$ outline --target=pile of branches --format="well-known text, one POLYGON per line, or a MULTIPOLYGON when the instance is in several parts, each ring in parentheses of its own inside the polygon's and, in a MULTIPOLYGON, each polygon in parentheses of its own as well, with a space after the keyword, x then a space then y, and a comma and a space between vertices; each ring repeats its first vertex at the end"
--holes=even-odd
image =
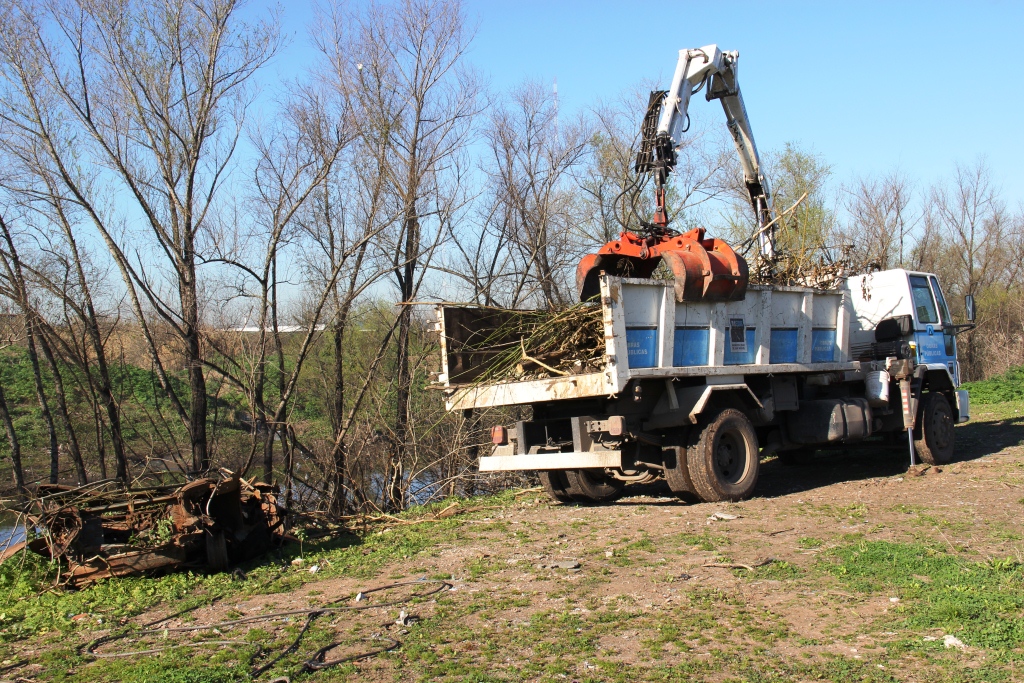
MULTIPOLYGON (((879 265, 856 255, 853 244, 827 245, 822 242, 811 241, 788 249, 782 249, 770 260, 755 252, 749 278, 750 284, 806 287, 824 290, 838 289, 846 277, 879 269, 879 265)), ((797 229, 794 211, 809 196, 806 191, 792 206, 778 214, 767 226, 760 228, 749 238, 740 245, 739 250, 746 257, 757 244, 760 234, 773 224, 780 235, 797 229)))
POLYGON ((24 548, 60 561, 62 570, 58 583, 77 587, 103 578, 183 570, 225 571, 232 565, 264 553, 284 540, 286 512, 278 502, 277 486, 247 481, 224 469, 219 478, 203 478, 183 484, 126 490, 118 483, 109 481, 82 486, 40 485, 31 499, 19 510, 26 528, 38 531, 38 537, 3 551, 6 558, 24 548))
POLYGON ((838 247, 821 246, 799 250, 781 252, 770 262, 758 257, 750 273, 750 284, 807 287, 824 290, 838 289, 846 278, 855 275, 879 270, 879 265, 856 257, 852 244, 838 247))
POLYGON ((499 323, 468 345, 466 350, 482 354, 487 358, 485 369, 475 378, 478 383, 540 379, 599 371, 605 348, 601 306, 590 303, 580 303, 569 307, 557 310, 515 311, 501 319, 499 323))

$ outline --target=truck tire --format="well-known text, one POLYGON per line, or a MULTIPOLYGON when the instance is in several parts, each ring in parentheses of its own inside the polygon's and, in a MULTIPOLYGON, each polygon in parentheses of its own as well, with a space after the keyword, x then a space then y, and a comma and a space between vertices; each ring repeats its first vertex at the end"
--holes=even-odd
POLYGON ((731 408, 726 408, 702 424, 692 435, 687 455, 687 461, 690 477, 697 493, 705 502, 738 501, 751 495, 756 484, 759 467, 759 449, 757 437, 751 421, 741 411, 731 408))
POLYGON ((539 478, 544 489, 551 499, 557 502, 568 503, 575 502, 568 490, 569 486, 566 476, 565 471, 561 470, 539 471, 539 478))
POLYGON ((626 483, 608 476, 602 470, 594 469, 579 469, 577 470, 566 470, 565 475, 568 482, 567 490, 578 502, 589 503, 601 503, 610 502, 620 497, 626 483))
POLYGON ((914 447, 922 462, 932 465, 946 464, 952 460, 954 453, 954 421, 949 402, 943 394, 936 392, 926 392, 922 398, 919 419, 919 429, 915 430, 914 447))
POLYGON ((702 502, 696 490, 691 479, 688 467, 687 451, 686 447, 678 446, 663 448, 665 470, 664 473, 666 481, 671 491, 683 502, 692 504, 702 502))

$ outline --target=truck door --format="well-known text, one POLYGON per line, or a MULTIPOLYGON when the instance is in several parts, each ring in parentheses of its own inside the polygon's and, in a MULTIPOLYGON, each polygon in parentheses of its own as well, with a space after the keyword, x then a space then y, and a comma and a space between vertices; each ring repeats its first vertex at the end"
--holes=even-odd
POLYGON ((933 276, 928 277, 937 303, 942 323, 943 343, 947 367, 957 386, 960 384, 959 367, 957 360, 957 351, 954 325, 937 279, 933 276))
POLYGON ((917 344, 919 362, 926 364, 941 364, 948 367, 950 360, 955 363, 955 356, 951 359, 947 352, 943 327, 927 276, 910 275, 911 291, 915 314, 916 325, 915 340, 917 344))

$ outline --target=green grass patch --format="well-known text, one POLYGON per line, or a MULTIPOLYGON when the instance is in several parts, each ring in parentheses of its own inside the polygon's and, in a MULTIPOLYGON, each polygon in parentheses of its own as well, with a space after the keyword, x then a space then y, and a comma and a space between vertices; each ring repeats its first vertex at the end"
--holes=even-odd
POLYGON ((934 629, 955 635, 968 645, 1007 651, 1024 646, 1024 566, 1012 559, 978 562, 953 554, 941 547, 881 541, 864 541, 836 548, 827 554, 824 566, 827 571, 851 588, 862 592, 899 597, 900 601, 889 613, 904 628, 923 633, 934 629))
POLYGON ((684 533, 671 537, 672 540, 677 549, 681 551, 686 551, 692 548, 707 552, 710 552, 727 543, 727 539, 722 536, 714 535, 706 531, 700 534, 684 533))
POLYGON ((1024 401, 1024 365, 1010 370, 1003 374, 989 379, 975 382, 965 383, 960 387, 969 391, 970 401, 977 404, 990 404, 1014 401, 1024 401))

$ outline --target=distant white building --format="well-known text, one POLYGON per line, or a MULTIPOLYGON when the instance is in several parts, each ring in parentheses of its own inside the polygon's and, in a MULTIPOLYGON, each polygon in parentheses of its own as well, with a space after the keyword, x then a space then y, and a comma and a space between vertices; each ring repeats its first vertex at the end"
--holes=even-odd
MULTIPOLYGON (((279 333, 289 333, 304 332, 308 329, 307 326, 295 325, 279 325, 277 329, 279 333)), ((229 328, 225 331, 235 332, 252 333, 258 333, 262 330, 258 326, 241 326, 243 327, 229 328)), ((323 331, 327 326, 323 324, 319 324, 314 327, 315 331, 323 331)), ((273 328, 268 327, 262 331, 273 333, 273 328)))

